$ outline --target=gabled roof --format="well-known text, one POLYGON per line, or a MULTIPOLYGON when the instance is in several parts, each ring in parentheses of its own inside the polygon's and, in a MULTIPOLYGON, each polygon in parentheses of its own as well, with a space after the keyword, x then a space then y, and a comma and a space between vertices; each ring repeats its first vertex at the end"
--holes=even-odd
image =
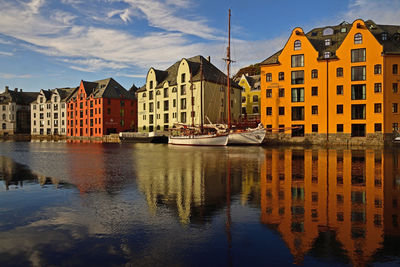
MULTIPOLYGON (((189 65, 192 76, 192 82, 200 81, 203 75, 203 81, 211 82, 219 84, 227 84, 227 76, 210 62, 202 56, 199 55, 194 57, 185 59, 189 65)), ((182 60, 175 63, 164 71, 154 69, 156 73, 157 84, 157 88, 162 88, 165 82, 168 82, 170 86, 177 85, 177 75, 179 66, 182 60)), ((241 89, 239 85, 231 79, 231 84, 232 88, 241 89)), ((143 87, 138 90, 138 92, 144 91, 143 87)))
POLYGON ((13 91, 9 90, 8 92, 4 92, 0 94, 0 104, 7 104, 12 102, 17 104, 20 105, 28 105, 32 102, 35 101, 39 93, 35 92, 29 92, 13 91))
MULTIPOLYGON (((116 98, 131 99, 135 99, 135 93, 128 91, 112 78, 106 78, 108 79, 99 80, 94 82, 82 81, 83 86, 88 98, 91 94, 95 98, 116 98)), ((75 89, 73 93, 67 98, 76 97, 78 90, 75 89)))
MULTIPOLYGON (((319 59, 324 59, 324 52, 330 52, 330 59, 335 58, 336 56, 336 51, 342 43, 353 25, 345 22, 335 26, 328 26, 319 28, 315 28, 308 32, 305 36, 319 53, 319 59), (329 28, 333 29, 333 34, 324 36, 323 31, 329 28), (327 46, 325 44, 325 39, 331 39, 331 45, 327 46)), ((377 24, 371 20, 367 20, 365 24, 367 28, 375 37, 379 43, 383 45, 383 52, 386 54, 400 54, 400 26, 390 25, 381 25, 377 24), (387 40, 382 40, 382 33, 386 33, 388 36, 387 40)), ((262 62, 261 65, 279 64, 279 56, 283 50, 279 51, 262 62)))
POLYGON ((57 91, 60 97, 61 101, 62 101, 66 100, 71 93, 76 89, 74 88, 56 88, 55 91, 57 91))

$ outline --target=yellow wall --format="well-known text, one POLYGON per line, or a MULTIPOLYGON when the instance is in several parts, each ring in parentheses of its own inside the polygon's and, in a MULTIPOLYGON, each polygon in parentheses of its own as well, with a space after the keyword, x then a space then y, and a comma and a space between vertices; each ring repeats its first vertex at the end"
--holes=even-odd
POLYGON ((242 94, 242 98, 245 98, 246 100, 244 103, 242 100, 242 108, 246 108, 246 114, 249 115, 260 115, 261 109, 261 90, 253 90, 247 81, 244 75, 242 75, 241 80, 240 78, 239 84, 243 89, 242 94), (258 111, 257 113, 253 113, 253 108, 254 106, 258 106, 258 111), (256 102, 253 101, 253 98, 256 94, 258 97, 258 101, 256 102))

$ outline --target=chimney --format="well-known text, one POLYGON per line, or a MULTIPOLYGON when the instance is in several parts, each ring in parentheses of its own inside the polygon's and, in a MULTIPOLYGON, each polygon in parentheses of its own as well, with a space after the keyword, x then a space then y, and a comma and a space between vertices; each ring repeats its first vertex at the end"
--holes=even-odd
POLYGON ((211 57, 209 55, 207 58, 208 63, 209 62, 211 62, 211 57))
POLYGON ((18 88, 16 88, 15 87, 14 92, 18 92, 18 88))
POLYGON ((23 92, 22 88, 21 87, 20 92, 23 92))
POLYGON ((5 93, 8 93, 9 91, 9 86, 5 86, 5 93))

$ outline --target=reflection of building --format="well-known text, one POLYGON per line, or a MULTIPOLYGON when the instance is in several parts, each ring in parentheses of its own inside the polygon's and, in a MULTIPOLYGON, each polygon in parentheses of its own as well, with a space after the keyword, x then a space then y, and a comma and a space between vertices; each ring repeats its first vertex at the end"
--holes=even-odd
MULTIPOLYGON (((226 205, 227 197, 239 193, 242 185, 242 174, 239 172, 231 173, 231 188, 229 193, 228 188, 228 161, 231 166, 236 166, 244 161, 242 157, 232 158, 228 155, 224 153, 220 153, 207 149, 194 150, 183 147, 173 148, 165 146, 158 146, 156 151, 157 157, 156 161, 152 160, 154 155, 142 153, 138 149, 134 158, 141 157, 137 162, 137 173, 138 187, 146 196, 147 203, 154 213, 159 205, 166 205, 170 208, 176 211, 182 223, 204 221, 210 214, 226 205)), ((253 192, 250 185, 249 193, 253 192)))
POLYGON ((382 153, 371 150, 362 151, 312 150, 298 150, 267 150, 266 160, 262 167, 261 176, 261 221, 276 229, 282 236, 293 256, 296 263, 301 263, 305 255, 309 253, 316 257, 323 252, 321 247, 330 241, 329 253, 357 266, 370 262, 374 254, 381 245, 386 224, 384 216, 384 206, 393 204, 384 202, 383 161, 382 153))

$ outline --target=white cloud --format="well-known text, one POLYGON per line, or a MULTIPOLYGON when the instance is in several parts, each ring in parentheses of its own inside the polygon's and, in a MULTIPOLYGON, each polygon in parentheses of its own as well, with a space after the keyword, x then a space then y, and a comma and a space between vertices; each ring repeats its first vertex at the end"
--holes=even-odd
POLYGON ((400 25, 400 1, 396 0, 378 0, 380 1, 372 0, 353 0, 349 5, 349 9, 344 15, 345 19, 351 22, 359 18, 366 20, 372 19, 374 21, 378 24, 400 25))
POLYGON ((0 51, 0 56, 13 56, 14 54, 10 52, 8 52, 0 51))
POLYGON ((32 75, 28 74, 21 75, 5 73, 0 73, 0 78, 7 79, 23 79, 32 78, 32 75))
POLYGON ((45 0, 32 0, 32 1, 27 3, 26 5, 29 7, 33 14, 37 14, 39 13, 39 9, 45 4, 45 0))

